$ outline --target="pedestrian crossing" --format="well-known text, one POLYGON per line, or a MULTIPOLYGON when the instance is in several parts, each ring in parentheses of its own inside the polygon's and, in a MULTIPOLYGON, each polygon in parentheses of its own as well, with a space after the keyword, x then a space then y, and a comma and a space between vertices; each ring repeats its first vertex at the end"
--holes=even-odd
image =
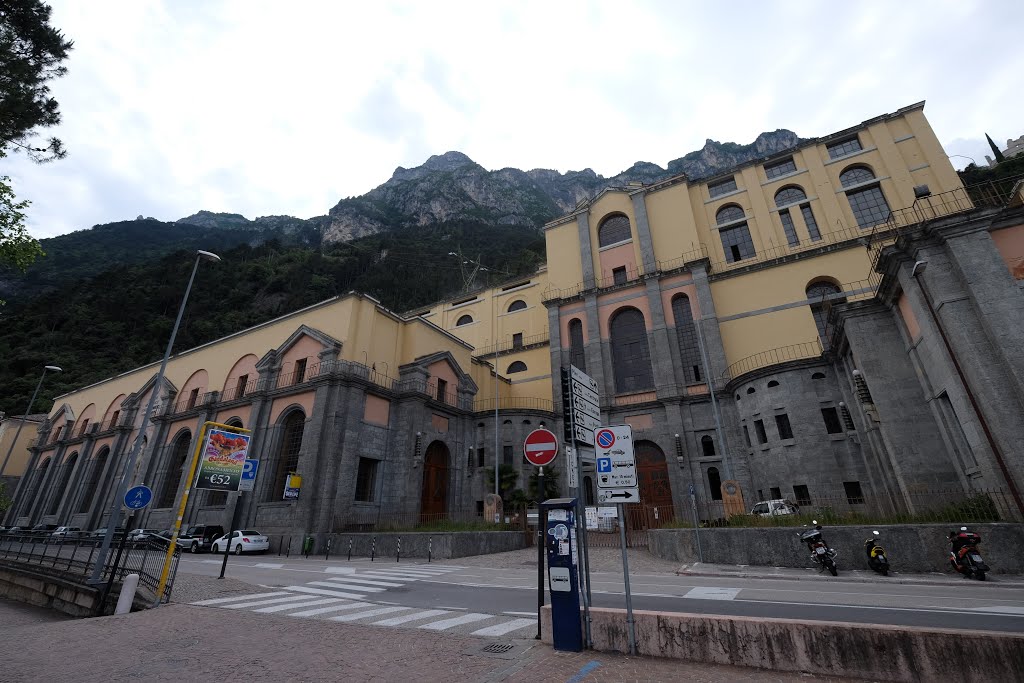
POLYGON ((390 603, 375 603, 373 599, 383 599, 387 591, 415 581, 430 580, 462 567, 448 566, 410 565, 399 569, 347 569, 343 572, 327 568, 323 577, 305 584, 286 586, 274 591, 196 601, 193 605, 347 623, 357 623, 388 627, 415 628, 438 632, 448 632, 488 637, 526 637, 536 630, 536 618, 459 611, 452 609, 407 607, 390 603))

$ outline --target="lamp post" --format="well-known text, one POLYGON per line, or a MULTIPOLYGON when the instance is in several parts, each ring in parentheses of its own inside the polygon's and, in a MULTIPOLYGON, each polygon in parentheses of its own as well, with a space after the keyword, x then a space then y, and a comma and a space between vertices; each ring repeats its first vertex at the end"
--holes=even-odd
POLYGON ((42 374, 32 395, 25 413, 20 421, 13 440, 6 454, 3 462, 0 466, 0 478, 4 474, 10 458, 17 443, 25 421, 31 413, 32 407, 36 399, 44 379, 47 371, 56 372, 62 372, 62 368, 52 365, 45 365, 42 374))
POLYGON ((201 260, 218 262, 222 259, 215 254, 201 250, 197 250, 195 263, 178 311, 177 317, 157 375, 151 391, 147 407, 143 415, 141 424, 129 457, 126 462, 114 496, 111 502, 107 523, 106 533, 89 581, 100 582, 102 570, 110 548, 120 511, 120 506, 128 486, 128 480, 140 452, 150 417, 156 402, 157 396, 181 321, 189 295, 201 260))

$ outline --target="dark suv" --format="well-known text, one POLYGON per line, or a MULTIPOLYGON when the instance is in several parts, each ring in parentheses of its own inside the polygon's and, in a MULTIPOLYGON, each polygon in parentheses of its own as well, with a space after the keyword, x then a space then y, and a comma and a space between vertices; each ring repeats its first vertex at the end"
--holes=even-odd
POLYGON ((224 530, 222 526, 218 525, 195 525, 179 535, 177 543, 182 549, 186 549, 193 553, 209 550, 214 540, 225 534, 224 530))

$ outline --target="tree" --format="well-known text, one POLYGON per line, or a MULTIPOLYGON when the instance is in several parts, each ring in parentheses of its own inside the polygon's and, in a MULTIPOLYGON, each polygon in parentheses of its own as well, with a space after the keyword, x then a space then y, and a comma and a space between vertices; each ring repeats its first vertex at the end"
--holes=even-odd
MULTIPOLYGON (((0 266, 10 266, 22 272, 39 256, 44 255, 40 243, 30 236, 25 228, 23 211, 29 204, 28 200, 16 201, 13 190, 8 184, 9 178, 5 176, 0 176, 0 266)), ((0 298, 0 306, 4 303, 0 298)))
POLYGON ((1004 156, 998 147, 986 132, 986 138, 994 154, 994 158, 997 164, 1006 160, 1004 156))

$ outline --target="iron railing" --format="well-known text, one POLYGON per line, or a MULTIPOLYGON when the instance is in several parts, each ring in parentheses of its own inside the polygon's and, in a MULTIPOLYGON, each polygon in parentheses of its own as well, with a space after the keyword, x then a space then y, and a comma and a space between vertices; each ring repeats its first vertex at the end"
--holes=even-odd
MULTIPOLYGON (((526 397, 502 397, 497 400, 498 410, 534 410, 548 412, 554 412, 554 402, 549 399, 526 397)), ((493 412, 495 409, 495 398, 476 399, 473 404, 473 412, 493 412)))
POLYGON ((237 383, 233 386, 224 390, 221 396, 221 402, 231 401, 259 391, 263 388, 264 381, 257 377, 249 380, 240 387, 237 383))
POLYGON ((489 530, 493 531, 511 531, 524 529, 527 522, 526 508, 519 505, 507 507, 498 523, 485 519, 482 514, 472 510, 458 511, 450 513, 423 513, 419 512, 397 513, 379 513, 374 510, 354 510, 335 516, 333 523, 334 534, 349 532, 359 533, 374 532, 388 533, 401 531, 418 532, 438 531, 443 532, 489 530))
POLYGON ((538 344, 544 344, 549 343, 549 335, 545 333, 541 333, 522 338, 519 342, 511 339, 487 346, 474 349, 473 355, 477 357, 484 357, 492 355, 496 352, 503 354, 509 352, 513 352, 538 344))
POLYGON ((820 340, 805 342, 771 349, 740 359, 729 366, 722 377, 732 380, 750 372, 766 367, 786 362, 816 358, 821 356, 823 352, 820 340))

